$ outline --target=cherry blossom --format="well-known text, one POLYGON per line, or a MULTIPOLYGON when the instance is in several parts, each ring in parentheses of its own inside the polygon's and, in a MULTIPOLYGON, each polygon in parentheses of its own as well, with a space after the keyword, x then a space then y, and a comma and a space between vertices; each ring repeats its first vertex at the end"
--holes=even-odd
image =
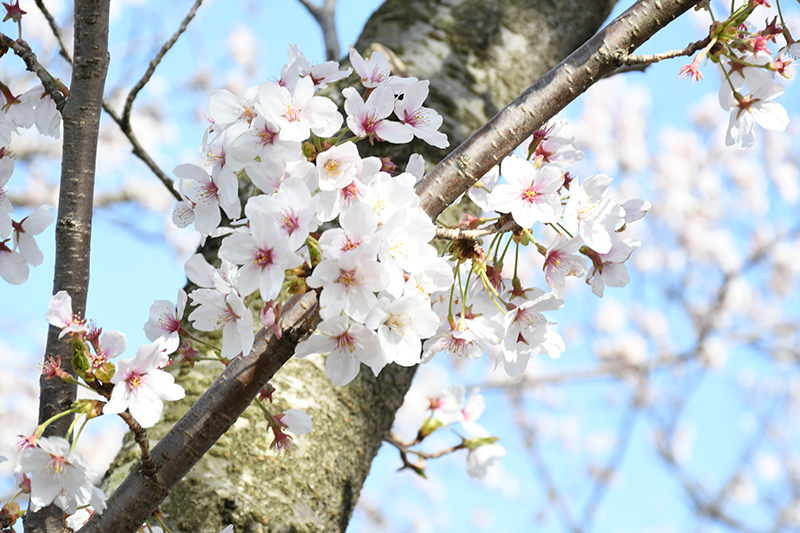
POLYGON ((30 509, 35 511, 53 503, 68 514, 74 514, 79 506, 92 505, 95 509, 105 510, 104 496, 100 498, 89 478, 90 473, 88 463, 82 455, 71 450, 71 444, 64 438, 55 436, 39 438, 35 447, 28 447, 21 452, 16 468, 17 472, 30 474, 30 509))
POLYGON ((511 213, 515 221, 524 228, 530 228, 538 221, 549 223, 557 222, 562 212, 560 198, 557 193, 564 181, 563 171, 553 166, 546 166, 536 169, 528 162, 516 156, 509 156, 501 162, 501 173, 508 183, 497 185, 489 196, 489 204, 492 209, 504 213, 511 213))
POLYGON ((587 274, 586 282, 591 284, 592 290, 597 296, 602 297, 604 293, 604 286, 617 287, 623 287, 627 285, 630 279, 627 269, 623 263, 629 259, 631 255, 641 244, 639 241, 627 240, 615 242, 609 252, 601 254, 597 254, 597 257, 592 256, 593 265, 587 274))
POLYGON ((24 218, 18 223, 13 223, 12 241, 14 244, 14 248, 20 252, 28 263, 34 266, 38 266, 43 260, 43 255, 36 243, 33 236, 41 233, 52 223, 55 217, 48 206, 41 206, 24 218))
POLYGON ((342 124, 343 119, 335 104, 327 98, 313 95, 314 91, 314 81, 308 77, 300 77, 292 91, 273 82, 265 82, 258 87, 259 104, 257 110, 280 128, 280 137, 287 141, 305 141, 312 132, 321 137, 329 137, 335 134, 342 124))
POLYGON ((609 186, 612 180, 606 175, 593 175, 582 182, 579 187, 571 187, 570 196, 564 211, 564 224, 567 230, 573 233, 578 231, 585 244, 599 253, 605 253, 609 251, 612 243, 611 235, 625 224, 625 210, 615 202, 605 197, 609 186))
POLYGON ((228 217, 234 219, 239 218, 241 207, 237 192, 237 184, 235 179, 225 178, 216 174, 210 175, 201 167, 191 164, 182 164, 174 169, 175 175, 182 179, 193 180, 186 197, 193 203, 195 229, 203 235, 207 235, 219 226, 221 220, 220 207, 224 210, 228 217))
POLYGON ((326 259, 319 263, 307 281, 309 287, 323 289, 320 295, 320 316, 324 319, 332 318, 343 312, 362 323, 377 301, 375 292, 385 289, 390 281, 385 267, 376 261, 371 250, 359 248, 351 254, 345 254, 337 259, 326 259))
POLYGON ((447 136, 438 130, 443 121, 442 117, 435 111, 421 105, 428 96, 430 82, 426 79, 414 83, 404 90, 402 97, 395 102, 395 113, 402 123, 411 127, 414 136, 438 148, 445 148, 449 146, 447 136))
POLYGON ((110 414, 122 413, 127 409, 135 420, 144 428, 152 427, 159 421, 163 408, 163 401, 174 401, 182 399, 185 395, 184 389, 176 383, 172 375, 160 369, 169 362, 159 344, 149 344, 139 348, 132 359, 116 362, 116 371, 110 382, 115 385, 109 400, 102 412, 110 414))
POLYGON ((89 330, 85 319, 81 319, 73 314, 71 297, 67 291, 62 290, 52 296, 46 316, 47 321, 52 325, 61 329, 60 338, 67 334, 76 335, 82 335, 89 330))
POLYGON ((439 323, 438 315, 431 310, 430 300, 420 295, 407 295, 392 301, 385 297, 380 299, 372 310, 366 321, 367 327, 377 331, 378 340, 388 363, 394 362, 403 366, 412 366, 420 363, 422 343, 421 339, 431 337, 437 330, 439 323))
POLYGON ((357 376, 362 362, 368 365, 376 376, 387 363, 381 353, 380 346, 375 333, 361 324, 352 321, 346 316, 341 315, 322 321, 318 326, 316 332, 307 339, 296 346, 295 356, 301 358, 316 354, 327 355, 325 366, 327 375, 334 385, 343 386, 349 383, 357 376))
POLYGON ((154 302, 150 308, 150 316, 144 327, 145 334, 150 341, 155 341, 162 339, 162 347, 165 353, 171 353, 177 350, 180 343, 180 338, 179 333, 181 329, 181 324, 187 301, 187 294, 181 289, 178 290, 177 308, 168 300, 158 300, 154 302))
POLYGON ((6 243, 10 244, 10 239, 0 241, 0 276, 9 283, 17 285, 24 283, 28 279, 29 273, 29 268, 27 262, 22 254, 12 250, 6 243))
POLYGON ((345 88, 341 93, 345 98, 345 110, 347 114, 347 124, 351 132, 358 137, 369 138, 371 143, 376 140, 399 144, 410 142, 414 136, 413 129, 409 125, 387 120, 394 109, 395 103, 395 98, 391 88, 384 86, 379 86, 369 95, 365 103, 360 94, 352 87, 345 88))
POLYGON ((364 59, 354 47, 350 46, 350 60, 354 69, 359 76, 363 86, 369 89, 384 86, 388 87, 395 93, 402 91, 406 86, 416 81, 416 78, 401 78, 391 75, 391 68, 385 54, 380 51, 376 51, 371 54, 369 58, 364 59))
POLYGON ((291 249, 288 240, 280 234, 275 218, 256 205, 252 205, 249 214, 250 228, 234 233, 223 240, 219 253, 221 257, 235 264, 243 265, 239 272, 239 288, 243 294, 247 295, 258 289, 265 302, 278 296, 283 282, 285 270, 299 266, 303 259, 291 249))
POLYGON ((214 289, 197 289, 189 295, 193 305, 197 306, 188 317, 193 323, 193 327, 201 331, 215 331, 221 328, 223 333, 223 341, 221 355, 225 358, 230 358, 242 353, 247 356, 251 351, 254 342, 253 319, 252 312, 246 307, 242 298, 235 290, 224 294, 214 289))
POLYGON ((575 237, 570 240, 558 234, 547 249, 543 268, 545 273, 547 283, 552 290, 556 298, 563 299, 565 292, 565 276, 582 276, 586 271, 585 261, 580 257, 573 255, 582 245, 581 237, 575 237))

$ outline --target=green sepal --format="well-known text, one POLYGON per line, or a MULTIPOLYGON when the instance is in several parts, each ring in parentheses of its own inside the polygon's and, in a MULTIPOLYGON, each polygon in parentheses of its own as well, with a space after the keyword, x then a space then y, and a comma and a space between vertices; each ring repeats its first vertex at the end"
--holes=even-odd
POLYGON ((466 448, 470 450, 473 450, 481 446, 494 443, 500 440, 499 437, 487 437, 477 438, 469 440, 465 440, 463 443, 466 448))

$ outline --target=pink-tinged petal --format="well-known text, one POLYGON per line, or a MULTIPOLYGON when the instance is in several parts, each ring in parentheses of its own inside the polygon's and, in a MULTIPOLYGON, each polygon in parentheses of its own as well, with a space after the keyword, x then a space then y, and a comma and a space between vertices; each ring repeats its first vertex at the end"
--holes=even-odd
POLYGON ((26 234, 35 235, 40 233, 52 223, 55 217, 54 215, 47 206, 41 206, 25 218, 22 223, 26 234))

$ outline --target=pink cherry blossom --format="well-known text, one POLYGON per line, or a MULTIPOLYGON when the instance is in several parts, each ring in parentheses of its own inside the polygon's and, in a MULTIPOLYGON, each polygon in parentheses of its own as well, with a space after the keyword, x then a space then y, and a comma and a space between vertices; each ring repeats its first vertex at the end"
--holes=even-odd
POLYGON ((82 335, 89 330, 85 319, 81 319, 73 314, 71 298, 67 291, 62 290, 52 296, 46 316, 47 321, 52 325, 62 329, 59 339, 67 334, 76 335, 82 335))
POLYGON ((538 221, 549 223, 556 223, 562 214, 561 202, 558 192, 564 182, 563 171, 553 166, 548 165, 536 169, 528 162, 516 156, 510 156, 505 158, 501 164, 501 173, 508 183, 497 185, 489 196, 489 204, 492 209, 502 213, 511 213, 515 221, 524 228, 530 228, 538 221))
POLYGON ((35 447, 27 447, 21 452, 16 468, 17 472, 30 474, 30 509, 35 511, 53 503, 68 514, 74 514, 79 506, 91 505, 100 511, 105 509, 104 498, 97 493, 89 478, 90 474, 88 463, 82 455, 71 450, 71 443, 62 437, 43 437, 38 439, 35 447))
POLYGON ((174 401, 181 399, 185 396, 184 388, 175 383, 172 375, 160 369, 169 361, 158 344, 150 344, 139 347, 133 359, 119 361, 116 365, 116 372, 111 381, 115 386, 108 402, 104 407, 103 412, 112 414, 121 413, 128 409, 131 415, 142 427, 149 428, 159 421, 163 408, 163 400, 174 401))
POLYGON ((375 140, 400 144, 410 142, 414 136, 413 129, 408 125, 388 120, 389 115, 393 112, 395 104, 395 98, 391 88, 384 86, 379 86, 368 97, 366 102, 363 101, 361 95, 352 87, 345 88, 342 93, 345 98, 345 110, 347 114, 347 123, 351 132, 358 137, 369 138, 371 143, 375 140))
POLYGON ((295 357, 303 358, 312 355, 327 355, 325 366, 327 375, 334 385, 343 386, 351 382, 358 374, 362 362, 368 365, 376 376, 386 364, 386 360, 382 355, 378 341, 375 333, 361 324, 353 322, 346 316, 341 315, 322 321, 318 326, 316 332, 307 339, 296 346, 295 357))

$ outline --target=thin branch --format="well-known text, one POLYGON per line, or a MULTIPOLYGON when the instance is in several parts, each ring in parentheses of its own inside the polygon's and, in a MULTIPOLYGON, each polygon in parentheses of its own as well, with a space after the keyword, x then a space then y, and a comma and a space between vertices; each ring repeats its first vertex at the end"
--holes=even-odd
POLYGON ((149 67, 142 77, 129 92, 125 104, 122 115, 122 122, 126 127, 130 127, 130 119, 132 106, 135 99, 141 90, 149 81, 165 55, 172 48, 179 38, 185 31, 201 5, 203 0, 196 0, 176 31, 168 41, 166 41, 154 58, 150 62, 149 67))
POLYGON ((54 101, 59 112, 62 113, 66 100, 64 96, 59 89, 54 79, 38 61, 36 55, 27 45, 24 41, 16 41, 12 39, 4 34, 0 33, 0 45, 10 48, 25 62, 27 70, 34 73, 40 80, 44 89, 47 93, 54 101))
POLYGON ((103 108, 106 112, 118 125, 128 139, 132 146, 132 153, 138 157, 156 176, 164 185, 170 193, 174 197, 179 201, 184 200, 174 187, 174 181, 166 175, 166 174, 154 161, 140 143, 129 123, 125 124, 123 120, 113 108, 108 100, 104 98, 103 103, 103 108))
POLYGON ((146 431, 132 416, 128 410, 118 415, 124 420, 131 430, 134 436, 134 440, 140 446, 143 468, 143 473, 147 476, 152 476, 156 471, 156 466, 153 461, 149 450, 150 445, 146 431))
POLYGON ((63 42, 60 29, 53 16, 45 6, 43 0, 34 0, 37 6, 47 21, 50 28, 59 45, 59 53, 68 63, 72 64, 72 59, 63 42))
POLYGON ((510 231, 518 226, 511 217, 504 216, 491 225, 484 228, 470 230, 466 230, 455 228, 448 228, 436 227, 436 238, 454 241, 457 240, 474 240, 484 236, 499 233, 510 231))
POLYGON ((684 56, 690 56, 706 47, 711 41, 711 37, 709 36, 704 39, 693 43, 686 47, 680 50, 672 50, 658 54, 646 55, 633 55, 621 51, 615 54, 614 58, 622 68, 623 64, 630 67, 638 67, 647 66, 663 60, 684 56))
MULTIPOLYGON (((117 124, 132 146, 132 153, 139 158, 164 185, 173 197, 179 201, 183 200, 180 195, 175 189, 174 182, 157 164, 139 142, 130 124, 130 107, 137 94, 150 78, 157 65, 166 53, 174 44, 177 39, 185 30, 189 22, 194 16, 202 0, 196 0, 195 4, 184 19, 180 27, 169 41, 163 46, 158 56, 151 61, 149 69, 129 94, 126 102, 127 120, 120 116, 107 99, 103 98, 103 108, 106 112, 117 124)), ((53 34, 59 45, 61 55, 67 62, 72 63, 71 57, 62 40, 60 30, 53 17, 41 0, 35 2, 47 20, 53 34)))

